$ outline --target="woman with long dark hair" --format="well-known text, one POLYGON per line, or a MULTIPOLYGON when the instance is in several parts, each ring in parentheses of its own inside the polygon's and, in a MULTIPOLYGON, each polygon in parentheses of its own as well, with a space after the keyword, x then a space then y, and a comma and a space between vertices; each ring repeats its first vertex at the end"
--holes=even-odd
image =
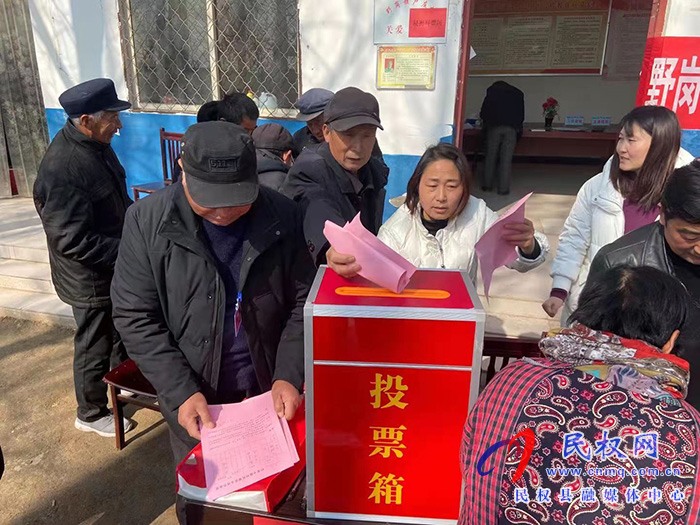
POLYGON ((551 271, 553 282, 550 298, 541 305, 552 318, 564 306, 562 325, 566 325, 569 314, 576 308, 579 294, 586 282, 591 263, 599 249, 629 232, 654 222, 659 217, 659 204, 666 181, 675 168, 692 162, 693 156, 680 148, 681 128, 674 112, 664 107, 644 106, 636 108, 624 117, 615 153, 605 166, 602 172, 585 183, 579 192, 562 231, 557 252, 551 271))
MULTIPOLYGON (((486 202, 470 195, 471 175, 467 161, 462 151, 450 144, 442 143, 426 149, 407 185, 406 201, 379 230, 378 238, 417 266, 425 268, 443 268, 468 270, 473 282, 476 278, 477 262, 474 245, 497 219, 498 215, 487 207, 486 202)), ((519 256, 509 267, 521 272, 525 272, 543 263, 549 248, 546 236, 535 232, 532 222, 526 219, 523 223, 507 225, 503 239, 510 243, 519 256)))

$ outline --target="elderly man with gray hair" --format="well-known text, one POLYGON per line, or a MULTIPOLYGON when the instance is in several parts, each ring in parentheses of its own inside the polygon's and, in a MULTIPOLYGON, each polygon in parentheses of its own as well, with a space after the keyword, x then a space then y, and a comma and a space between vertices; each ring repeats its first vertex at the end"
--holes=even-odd
MULTIPOLYGON (((112 322, 110 288, 127 207, 133 203, 127 194, 125 172, 110 144, 115 134, 122 126, 118 113, 131 107, 129 102, 119 100, 112 79, 98 78, 77 85, 62 93, 58 100, 68 115, 68 121, 53 139, 42 161, 34 187, 34 202, 47 236, 52 279, 58 296, 72 307, 77 327, 75 336, 74 379, 78 409, 74 425, 77 429, 107 437, 115 436, 113 416, 107 408, 107 388, 102 379, 109 369, 126 358, 126 353, 112 322)), ((131 428, 130 422, 125 421, 125 431, 131 428)))

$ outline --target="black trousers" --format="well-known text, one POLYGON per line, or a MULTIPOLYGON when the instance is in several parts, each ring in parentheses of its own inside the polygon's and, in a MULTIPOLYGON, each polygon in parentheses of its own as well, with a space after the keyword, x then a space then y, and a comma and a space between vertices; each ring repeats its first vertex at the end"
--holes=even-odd
MULTIPOLYGON (((178 411, 168 411, 162 406, 161 411, 169 427, 170 441, 174 462, 174 473, 179 465, 199 442, 199 441, 189 436, 186 430, 178 422, 178 411)), ((232 392, 227 395, 225 399, 219 399, 209 404, 222 404, 240 402, 246 397, 246 392, 232 392)), ((185 511, 185 502, 183 497, 176 495, 176 513, 179 523, 185 525, 187 522, 185 511)))
POLYGON ((73 307, 73 312, 77 327, 74 340, 74 380, 77 403, 77 418, 83 421, 91 422, 110 414, 107 405, 107 386, 102 380, 110 369, 115 367, 126 359, 127 355, 118 333, 114 327, 112 320, 111 306, 104 308, 81 308, 73 307))

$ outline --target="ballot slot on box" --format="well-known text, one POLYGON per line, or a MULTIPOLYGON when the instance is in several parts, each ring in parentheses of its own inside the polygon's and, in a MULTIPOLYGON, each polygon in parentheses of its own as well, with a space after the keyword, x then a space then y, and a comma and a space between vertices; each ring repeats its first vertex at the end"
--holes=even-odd
POLYGON ((461 496, 459 453, 463 424, 478 394, 485 314, 467 272, 436 270, 418 270, 403 293, 397 294, 360 279, 346 280, 323 266, 319 271, 305 308, 305 347, 307 427, 307 513, 309 517, 409 523, 457 523, 461 496))

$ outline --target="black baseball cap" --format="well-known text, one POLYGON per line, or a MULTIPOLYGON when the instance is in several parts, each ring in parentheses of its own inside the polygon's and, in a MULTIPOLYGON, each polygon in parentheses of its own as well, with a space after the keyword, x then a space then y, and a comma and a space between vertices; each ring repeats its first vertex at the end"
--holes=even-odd
POLYGON ((354 127, 365 124, 373 125, 383 130, 379 115, 379 105, 377 100, 372 94, 363 91, 355 87, 347 87, 335 93, 334 95, 324 110, 325 123, 333 129, 337 131, 346 131, 354 127))
POLYGON ((185 133, 182 142, 182 158, 187 188, 191 197, 198 205, 210 208, 242 206, 251 204, 257 199, 259 188, 255 150, 252 139, 245 129, 238 125, 223 121, 212 121, 193 124, 185 133))
POLYGON ((92 114, 101 111, 121 111, 131 108, 131 103, 118 99, 114 83, 111 79, 105 78, 97 78, 79 84, 68 89, 59 96, 59 102, 70 118, 78 117, 84 114, 92 114))

